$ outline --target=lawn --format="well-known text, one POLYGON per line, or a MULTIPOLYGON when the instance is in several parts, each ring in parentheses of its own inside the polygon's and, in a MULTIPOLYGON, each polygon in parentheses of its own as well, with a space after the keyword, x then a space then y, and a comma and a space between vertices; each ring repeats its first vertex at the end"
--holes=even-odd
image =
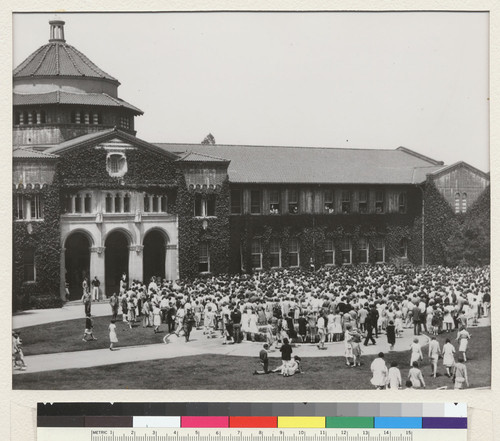
MULTIPOLYGON (((103 349, 109 347, 109 335, 108 328, 111 316, 103 317, 94 317, 94 336, 99 340, 86 342, 82 341, 83 333, 85 326, 85 318, 58 322, 21 328, 21 336, 23 343, 24 356, 53 353, 80 351, 92 349, 103 349)), ((142 323, 138 323, 131 330, 125 322, 117 321, 117 332, 121 346, 130 346, 161 343, 167 329, 167 325, 163 324, 160 328, 161 333, 154 334, 153 328, 142 328, 142 323)))
MULTIPOLYGON (((13 389, 20 389, 348 389, 371 389, 371 379, 370 364, 375 356, 363 356, 363 365, 359 368, 350 368, 345 365, 343 357, 304 358, 302 364, 305 373, 286 378, 277 374, 261 375, 251 375, 259 366, 257 358, 220 355, 200 355, 161 360, 127 363, 81 369, 73 369, 18 375, 13 375, 13 389)), ((472 337, 467 368, 471 387, 489 387, 491 374, 491 336, 489 327, 471 329, 472 337)), ((445 371, 440 360, 438 371, 441 375, 435 379, 430 376, 430 367, 426 356, 421 366, 428 389, 433 389, 444 386, 453 387, 452 381, 444 375, 445 371)), ((387 353, 386 358, 387 364, 397 360, 404 381, 408 373, 409 351, 387 353)), ((277 359, 272 359, 271 368, 280 363, 277 359)), ((438 336, 442 346, 447 335, 438 336)))

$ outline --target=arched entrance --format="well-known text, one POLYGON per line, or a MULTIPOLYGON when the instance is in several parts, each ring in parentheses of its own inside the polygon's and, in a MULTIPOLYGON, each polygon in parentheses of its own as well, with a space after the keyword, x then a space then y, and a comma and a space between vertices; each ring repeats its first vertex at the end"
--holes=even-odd
POLYGON ((158 276, 165 279, 166 240, 164 234, 157 230, 153 230, 146 233, 143 243, 144 246, 143 251, 143 279, 144 283, 148 284, 152 276, 158 276))
POLYGON ((78 232, 74 232, 65 240, 65 279, 69 286, 70 300, 76 300, 81 298, 83 294, 82 288, 82 284, 84 277, 90 278, 90 248, 91 244, 89 239, 84 233, 78 232))
POLYGON ((119 293, 119 282, 123 273, 127 274, 127 281, 128 279, 129 249, 129 241, 126 235, 120 231, 114 231, 107 236, 105 243, 105 283, 106 295, 109 297, 114 292, 119 293))

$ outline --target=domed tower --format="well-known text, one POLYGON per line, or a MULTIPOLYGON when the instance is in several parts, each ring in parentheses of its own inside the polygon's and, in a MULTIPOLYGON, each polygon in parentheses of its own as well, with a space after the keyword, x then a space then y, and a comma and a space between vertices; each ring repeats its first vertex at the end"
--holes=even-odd
POLYGON ((89 133, 115 127, 135 135, 134 124, 134 117, 143 113, 140 109, 118 98, 119 81, 102 70, 74 47, 66 43, 64 36, 64 21, 54 20, 49 22, 50 28, 50 36, 49 43, 41 47, 33 53, 13 71, 13 147, 28 146, 40 150, 89 133))

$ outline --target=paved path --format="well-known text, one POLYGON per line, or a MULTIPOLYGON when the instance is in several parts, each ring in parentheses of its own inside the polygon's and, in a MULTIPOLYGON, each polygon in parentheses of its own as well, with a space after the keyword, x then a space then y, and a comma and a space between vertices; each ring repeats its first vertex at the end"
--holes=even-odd
MULTIPOLYGON (((25 371, 14 370, 14 374, 30 373, 63 369, 84 368, 130 362, 173 358, 183 356, 210 354, 241 356, 251 356, 257 358, 262 343, 245 342, 238 344, 223 345, 221 338, 208 339, 199 331, 194 331, 190 342, 186 343, 182 337, 171 336, 169 344, 157 344, 137 346, 117 347, 118 350, 101 349, 50 354, 43 354, 25 357, 25 361, 28 367, 25 371)), ((307 344, 303 345, 298 345, 293 350, 294 355, 298 355, 306 358, 332 356, 343 356, 345 347, 343 342, 327 344, 327 350, 320 350, 314 345, 307 344)), ((385 335, 380 335, 376 345, 362 346, 363 355, 377 354, 381 351, 387 352, 389 348, 385 335)), ((407 351, 414 337, 409 329, 405 331, 404 337, 397 339, 395 349, 401 351, 407 351)), ((269 356, 275 358, 280 357, 281 353, 277 350, 270 352, 269 356)), ((427 337, 420 335, 420 341, 423 346, 427 343, 427 337)))

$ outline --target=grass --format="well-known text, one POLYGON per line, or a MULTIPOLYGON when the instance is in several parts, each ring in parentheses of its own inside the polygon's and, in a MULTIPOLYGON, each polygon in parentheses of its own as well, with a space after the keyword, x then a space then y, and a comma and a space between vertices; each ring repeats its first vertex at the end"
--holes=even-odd
MULTIPOLYGON (((79 351, 94 349, 104 349, 109 347, 109 334, 108 327, 110 323, 111 315, 102 317, 94 317, 94 336, 99 340, 86 342, 82 341, 83 333, 85 326, 85 318, 58 322, 21 328, 21 337, 23 341, 23 349, 25 356, 43 354, 79 351)), ((134 346, 139 345, 161 343, 168 326, 164 324, 160 327, 160 333, 154 335, 153 328, 142 328, 142 323, 137 323, 132 330, 124 322, 116 321, 119 346, 134 346)))
MULTIPOLYGON (((28 373, 13 376, 13 389, 20 389, 264 389, 278 390, 283 389, 344 389, 349 390, 372 389, 370 365, 375 356, 362 356, 362 368, 350 368, 346 366, 343 357, 303 358, 302 365, 305 373, 286 378, 276 374, 253 376, 252 372, 260 367, 256 357, 243 357, 219 355, 200 355, 161 360, 127 363, 81 369, 71 369, 38 373, 28 373)), ((467 364, 470 387, 489 387, 491 383, 491 327, 483 327, 470 330, 472 335, 467 364)), ((441 375, 435 379, 430 376, 431 370, 424 348, 424 361, 421 366, 428 389, 434 389, 444 386, 453 389, 453 382, 444 375, 445 370, 440 359, 438 371, 441 375)), ((386 363, 397 361, 404 381, 409 371, 409 350, 404 352, 393 352, 386 354, 386 363)), ((437 337, 442 347, 447 337, 456 338, 454 333, 437 337)), ((280 364, 278 359, 272 359, 271 368, 280 364)))

